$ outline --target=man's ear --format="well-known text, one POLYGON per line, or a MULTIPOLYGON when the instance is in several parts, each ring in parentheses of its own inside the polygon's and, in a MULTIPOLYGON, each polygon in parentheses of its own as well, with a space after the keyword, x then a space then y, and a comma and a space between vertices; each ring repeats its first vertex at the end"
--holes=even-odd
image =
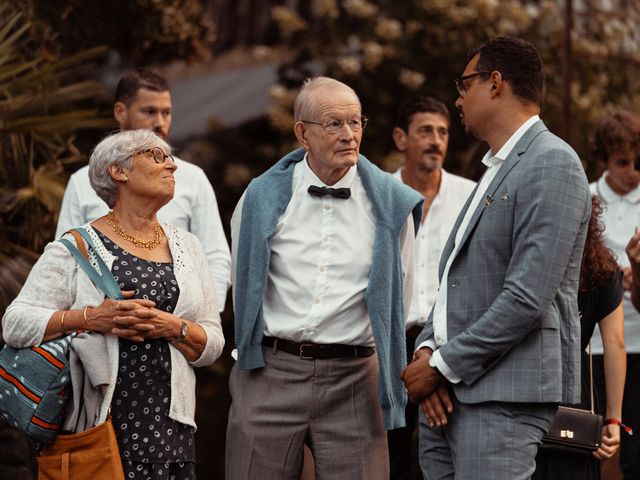
POLYGON ((304 126, 303 122, 297 122, 294 126, 294 132, 298 141, 305 149, 309 150, 310 147, 307 136, 307 131, 304 126))
POLYGON ((491 83, 491 97, 495 97, 502 92, 506 85, 502 76, 499 71, 493 71, 489 80, 491 83))
POLYGON ((127 123, 128 111, 127 106, 122 102, 118 101, 114 103, 113 112, 114 117, 120 126, 121 126, 127 123))
POLYGON ((398 127, 393 128, 392 136, 396 147, 400 152, 404 152, 406 148, 406 141, 407 135, 404 130, 398 127))

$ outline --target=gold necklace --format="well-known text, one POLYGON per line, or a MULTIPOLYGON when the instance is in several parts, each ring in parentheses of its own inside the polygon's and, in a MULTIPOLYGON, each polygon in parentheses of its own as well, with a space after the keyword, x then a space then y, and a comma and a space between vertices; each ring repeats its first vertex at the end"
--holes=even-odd
POLYGON ((111 226, 114 232, 124 239, 132 243, 139 248, 153 249, 161 243, 164 237, 164 233, 160 225, 158 223, 154 228, 154 235, 152 239, 148 241, 144 241, 136 238, 126 233, 112 210, 107 214, 106 219, 107 223, 111 226))

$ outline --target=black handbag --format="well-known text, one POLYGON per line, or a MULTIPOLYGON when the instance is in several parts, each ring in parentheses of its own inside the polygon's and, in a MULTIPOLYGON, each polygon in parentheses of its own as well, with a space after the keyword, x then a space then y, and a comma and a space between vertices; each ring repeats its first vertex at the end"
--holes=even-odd
POLYGON ((548 432, 543 436, 541 448, 548 450, 562 452, 569 452, 588 455, 599 448, 602 433, 603 417, 595 413, 594 402, 591 344, 589 344, 589 361, 590 395, 591 410, 574 408, 560 405, 553 422, 548 432))

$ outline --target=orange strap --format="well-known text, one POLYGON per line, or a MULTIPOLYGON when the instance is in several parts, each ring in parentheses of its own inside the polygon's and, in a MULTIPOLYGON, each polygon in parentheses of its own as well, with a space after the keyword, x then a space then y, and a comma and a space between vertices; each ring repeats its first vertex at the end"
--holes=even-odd
POLYGON ((61 480, 70 480, 70 452, 66 452, 62 454, 61 459, 62 463, 61 468, 61 480))
POLYGON ((79 233, 74 229, 70 230, 69 231, 73 236, 77 245, 78 249, 85 259, 89 260, 89 258, 87 250, 84 241, 79 233))

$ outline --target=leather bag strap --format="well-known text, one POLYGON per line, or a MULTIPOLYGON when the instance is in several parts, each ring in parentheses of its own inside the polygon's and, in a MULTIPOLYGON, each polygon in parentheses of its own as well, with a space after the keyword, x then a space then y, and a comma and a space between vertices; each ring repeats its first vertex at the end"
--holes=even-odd
POLYGON ((86 260, 89 260, 89 256, 85 245, 82 239, 82 237, 78 231, 74 229, 68 231, 68 233, 71 233, 75 239, 76 245, 79 251, 86 260))
POLYGON ((80 267, 89 277, 97 288, 110 298, 122 301, 123 297, 120 288, 110 270, 97 252, 89 234, 82 228, 70 230, 79 246, 77 246, 65 238, 61 238, 59 241, 64 244, 78 263, 80 267), (101 272, 99 273, 95 270, 88 260, 88 255, 82 239, 84 239, 95 254, 95 259, 101 272))
POLYGON ((70 480, 70 452, 66 452, 61 455, 61 480, 70 480))
POLYGON ((591 340, 589 343, 589 378, 590 396, 590 400, 591 414, 595 413, 594 402, 593 376, 592 353, 592 349, 591 340))

